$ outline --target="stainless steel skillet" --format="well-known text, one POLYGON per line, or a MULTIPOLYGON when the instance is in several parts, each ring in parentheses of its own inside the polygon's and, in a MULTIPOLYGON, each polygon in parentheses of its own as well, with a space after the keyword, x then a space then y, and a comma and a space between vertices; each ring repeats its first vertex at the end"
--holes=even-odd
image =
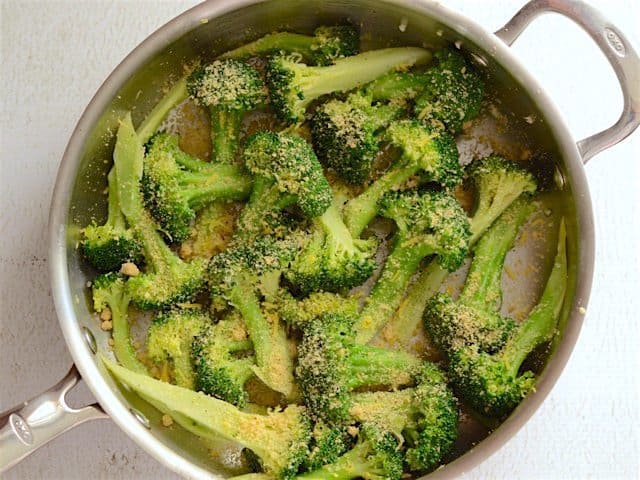
MULTIPOLYGON (((127 108, 141 84, 144 90, 138 101, 142 109, 151 103, 157 91, 154 83, 148 84, 144 74, 137 75, 121 89, 127 78, 173 38, 199 24, 200 17, 211 18, 209 24, 198 29, 199 40, 194 36, 179 42, 173 49, 174 58, 168 59, 165 66, 152 62, 157 78, 164 79, 168 71, 205 48, 209 39, 228 35, 231 43, 244 34, 244 29, 225 30, 243 21, 252 23, 249 13, 213 20, 212 16, 241 4, 210 4, 170 25, 135 52, 108 81, 87 111, 70 145, 61 172, 52 215, 52 226, 56 231, 55 253, 51 257, 54 270, 54 287, 66 336, 79 368, 100 400, 119 423, 131 423, 131 416, 115 401, 111 390, 101 397, 99 386, 107 388, 91 362, 91 356, 79 336, 82 325, 96 331, 83 302, 82 291, 85 276, 79 269, 72 242, 66 244, 66 235, 73 237, 73 225, 79 225, 98 208, 92 189, 101 183, 103 172, 93 165, 91 159, 95 146, 89 143, 101 139, 103 126, 112 119, 101 115, 108 106, 117 110, 127 108), (123 98, 111 103, 117 91, 123 98), (97 119, 104 123, 95 127, 97 119), (76 306, 76 294, 80 301, 76 306)), ((519 69, 504 47, 493 37, 454 15, 444 13, 441 7, 417 4, 407 7, 395 2, 372 5, 368 2, 360 15, 357 9, 361 2, 349 2, 343 10, 336 2, 325 2, 325 19, 337 18, 346 10, 352 18, 361 15, 372 21, 369 29, 400 42, 424 38, 435 44, 438 40, 433 34, 442 28, 444 40, 457 40, 461 36, 447 29, 448 24, 465 36, 462 47, 487 57, 489 70, 498 85, 505 86, 505 98, 513 104, 513 111, 530 113, 531 104, 545 120, 545 125, 532 127, 529 136, 535 140, 549 137, 543 149, 564 162, 562 169, 568 185, 567 203, 575 202, 576 216, 575 239, 579 239, 576 252, 581 260, 576 269, 577 300, 573 306, 586 306, 586 286, 590 279, 591 254, 590 207, 577 152, 560 121, 544 96, 536 94, 537 86, 519 69), (409 18, 408 37, 399 34, 397 28, 403 17, 409 18), (508 84, 516 86, 520 93, 508 94, 508 84), (436 18, 442 25, 430 20, 429 16, 436 18)), ((564 338, 549 366, 539 390, 543 394, 545 386, 552 382, 564 361, 563 357, 575 340, 575 330, 581 321, 578 316, 569 318, 564 338)), ((270 18, 270 12, 275 11, 287 18, 293 8, 278 6, 279 2, 273 2, 267 10, 254 9, 254 15, 262 21, 277 25, 277 18, 270 18)), ((511 418, 511 425, 519 426, 537 404, 528 402, 511 418)), ((311 24, 304 19, 296 18, 285 22, 299 29, 311 24)), ((504 439, 507 423, 478 448, 476 452, 502 434, 504 439)), ((140 434, 140 438, 160 456, 165 454, 140 434)), ((314 8, 308 6, 308 15, 316 14, 314 8)), ((627 47, 627 56, 621 61, 628 61, 631 54, 627 47)), ((37 440, 38 428, 31 428, 37 440)), ((96 338, 101 345, 105 338, 96 338)))

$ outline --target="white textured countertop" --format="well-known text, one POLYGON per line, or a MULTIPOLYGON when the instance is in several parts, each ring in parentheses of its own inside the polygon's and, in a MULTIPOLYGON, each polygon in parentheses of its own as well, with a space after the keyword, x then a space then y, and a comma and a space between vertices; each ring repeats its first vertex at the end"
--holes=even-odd
MULTIPOLYGON (((0 250, 1 299, 0 320, 0 411, 34 395, 58 381, 72 363, 57 322, 50 291, 47 269, 46 221, 54 179, 63 150, 81 112, 97 88, 119 61, 151 32, 196 1, 59 1, 1 0, 1 34, 0 96, 2 100, 0 136, 0 232, 3 246, 0 250)), ((638 206, 640 198, 640 131, 634 137, 594 158, 587 167, 596 221, 596 268, 592 296, 582 333, 569 364, 549 397, 527 425, 500 451, 464 478, 471 479, 529 479, 637 478, 640 474, 640 374, 638 313, 640 309, 640 234, 638 206)), ((548 15, 537 20, 515 44, 516 53, 557 102, 576 138, 584 137, 614 123, 623 103, 614 77, 602 55, 583 32, 561 17, 548 15)), ((5 479, 168 478, 177 477, 136 446, 110 420, 85 424, 50 443, 10 471, 5 479)), ((480 1, 450 0, 442 2, 491 30, 497 29, 523 4, 523 0, 480 1)), ((640 1, 593 1, 596 6, 640 48, 640 1)), ((92 398, 83 386, 73 395, 79 404, 92 398)))

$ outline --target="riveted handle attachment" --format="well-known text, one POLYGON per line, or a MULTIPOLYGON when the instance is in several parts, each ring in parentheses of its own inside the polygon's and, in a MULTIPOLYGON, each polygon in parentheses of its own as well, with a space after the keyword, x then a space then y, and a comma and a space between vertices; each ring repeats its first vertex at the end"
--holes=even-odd
POLYGON ((71 408, 66 401, 66 395, 81 377, 74 365, 65 377, 57 384, 47 391, 16 407, 0 414, 0 475, 25 457, 53 439, 74 427, 90 420, 108 418, 99 405, 95 404, 78 409, 71 408))
POLYGON ((543 13, 554 12, 569 18, 585 30, 605 55, 612 67, 620 83, 624 101, 623 111, 617 122, 607 129, 579 141, 577 145, 584 163, 600 152, 620 142, 632 133, 640 124, 640 58, 627 38, 598 11, 581 0, 531 0, 514 17, 495 33, 501 39, 510 46, 534 19, 543 13))

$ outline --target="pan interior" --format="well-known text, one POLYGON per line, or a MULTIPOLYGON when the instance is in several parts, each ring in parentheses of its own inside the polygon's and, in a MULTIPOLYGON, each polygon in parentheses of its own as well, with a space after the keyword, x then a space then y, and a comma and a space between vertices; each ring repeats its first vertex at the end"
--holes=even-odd
MULTIPOLYGON (((229 49, 273 31, 282 30, 310 33, 319 25, 349 22, 361 26, 363 49, 413 45, 435 49, 449 45, 462 49, 474 60, 485 78, 488 100, 481 117, 459 140, 462 162, 468 162, 492 152, 520 162, 538 175, 544 188, 541 212, 527 227, 509 258, 504 280, 504 312, 521 319, 537 299, 550 266, 558 220, 564 215, 568 226, 570 279, 566 305, 570 305, 575 286, 578 230, 570 179, 565 172, 559 147, 534 98, 505 70, 468 38, 461 27, 457 31, 429 15, 392 2, 307 0, 302 13, 298 2, 276 0, 243 7, 206 22, 194 22, 194 28, 148 61, 114 94, 113 99, 88 134, 77 172, 68 210, 67 237, 68 276, 78 325, 92 330, 101 351, 108 352, 108 333, 101 331, 99 322, 91 307, 87 284, 96 274, 84 264, 77 249, 80 229, 92 221, 101 223, 106 216, 106 176, 110 163, 117 121, 124 112, 133 109, 134 123, 139 122, 158 100, 168 85, 182 75, 185 67, 199 58, 206 61, 229 49)), ((218 446, 216 455, 211 455, 211 446, 193 441, 193 437, 177 427, 162 428, 160 413, 107 378, 129 404, 146 415, 150 421, 152 434, 190 462, 226 476, 239 473, 231 467, 237 463, 236 450, 218 446)), ((462 435, 453 456, 459 456, 487 435, 487 429, 468 415, 464 415, 462 435)), ((449 278, 447 288, 455 290, 464 278, 464 269, 449 278)), ((542 372, 545 362, 540 360, 536 368, 542 372)), ((568 308, 564 309, 562 323, 568 318, 568 308)))

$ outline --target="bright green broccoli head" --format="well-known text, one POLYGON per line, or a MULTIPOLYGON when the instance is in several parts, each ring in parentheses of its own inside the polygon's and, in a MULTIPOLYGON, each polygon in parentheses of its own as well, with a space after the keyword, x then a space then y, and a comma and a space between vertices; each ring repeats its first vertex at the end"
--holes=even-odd
POLYGON ((395 221, 398 228, 398 237, 397 241, 402 248, 415 248, 423 258, 431 254, 435 254, 441 266, 450 271, 457 269, 463 261, 468 250, 470 232, 468 219, 463 209, 453 196, 442 192, 422 191, 391 192, 381 199, 380 210, 382 215, 395 221))
POLYGON ((348 393, 357 388, 367 386, 386 386, 397 387, 411 382, 423 363, 410 354, 355 343, 353 332, 353 318, 334 314, 327 314, 308 324, 303 333, 303 338, 298 350, 298 363, 297 374, 306 404, 314 415, 330 423, 341 424, 348 416, 350 399, 348 393))
POLYGON ((348 434, 344 426, 336 426, 330 425, 322 421, 316 421, 313 426, 309 448, 309 454, 302 466, 302 470, 310 472, 318 469, 327 464, 335 462, 340 456, 346 452, 352 443, 351 438, 348 434))
POLYGON ((420 119, 435 130, 446 130, 453 134, 459 133, 462 129, 463 123, 477 116, 482 103, 484 92, 484 86, 482 80, 473 68, 460 53, 452 50, 443 50, 435 54, 438 64, 426 72, 427 77, 423 93, 416 100, 415 112, 420 119))
POLYGON ((402 150, 402 164, 414 165, 426 181, 437 183, 446 188, 455 187, 462 179, 462 169, 459 163, 457 146, 454 139, 450 135, 428 128, 414 120, 403 120, 391 124, 387 130, 386 135, 391 144, 402 150))
POLYGON ((467 169, 468 178, 475 188, 476 194, 476 207, 471 222, 472 233, 475 241, 481 232, 485 231, 502 212, 521 195, 535 193, 537 186, 536 180, 532 174, 517 164, 494 154, 479 161, 473 162, 467 169))
POLYGON ((314 40, 310 48, 315 65, 330 65, 337 59, 354 55, 359 52, 360 42, 360 38, 358 30, 354 27, 350 25, 339 25, 335 26, 322 26, 317 28, 314 32, 314 40))
POLYGON ((111 272, 99 275, 92 281, 92 291, 93 307, 96 312, 100 312, 111 304, 115 300, 121 298, 125 293, 125 281, 123 276, 114 272, 111 272))
POLYGON ((133 232, 126 228, 126 223, 120 208, 120 204, 118 196, 115 168, 108 173, 108 215, 105 224, 98 226, 94 224, 89 225, 82 230, 81 251, 86 258, 97 270, 104 272, 118 270, 124 262, 139 262, 141 258, 141 246, 134 237, 133 232))
POLYGON ((176 385, 192 389, 194 385, 194 373, 191 358, 191 347, 194 340, 207 325, 212 321, 198 309, 180 309, 163 313, 153 319, 148 330, 146 342, 147 355, 152 362, 159 364, 168 364, 172 377, 176 385))
POLYGON ((278 300, 278 310, 282 319, 290 325, 299 327, 304 329, 307 324, 324 315, 330 313, 351 317, 357 315, 359 306, 357 299, 351 296, 345 297, 337 293, 321 292, 316 292, 312 293, 307 297, 301 300, 297 300, 287 291, 283 289, 278 292, 277 298, 278 300))
POLYGON ((425 327, 430 334, 433 341, 445 352, 451 352, 468 345, 476 345, 480 351, 494 352, 503 346, 516 326, 512 319, 501 316, 498 312, 488 309, 453 301, 449 295, 439 293, 430 299, 424 312, 425 327))
POLYGON ((256 133, 248 139, 244 154, 247 167, 253 174, 272 183, 282 196, 281 203, 296 203, 306 217, 315 217, 322 214, 329 206, 332 200, 331 188, 323 174, 322 169, 312 148, 303 138, 293 134, 269 132, 265 131, 256 133))
POLYGON ((206 329, 195 340, 192 345, 192 358, 195 371, 195 390, 200 391, 243 408, 248 401, 248 395, 244 387, 247 380, 253 376, 252 368, 255 364, 253 356, 247 353, 252 347, 244 324, 241 317, 236 314, 223 319, 206 329))
POLYGON ((372 164, 380 148, 380 130, 403 109, 399 105, 372 105, 370 99, 361 94, 352 94, 344 101, 332 100, 317 108, 313 118, 312 127, 312 136, 314 146, 322 163, 326 166, 332 168, 346 181, 353 184, 363 183, 371 176, 372 164))
POLYGON ((197 102, 206 107, 229 111, 250 111, 266 100, 266 93, 264 85, 258 71, 246 62, 233 59, 225 60, 218 60, 197 69, 190 75, 187 86, 189 93, 197 102))

